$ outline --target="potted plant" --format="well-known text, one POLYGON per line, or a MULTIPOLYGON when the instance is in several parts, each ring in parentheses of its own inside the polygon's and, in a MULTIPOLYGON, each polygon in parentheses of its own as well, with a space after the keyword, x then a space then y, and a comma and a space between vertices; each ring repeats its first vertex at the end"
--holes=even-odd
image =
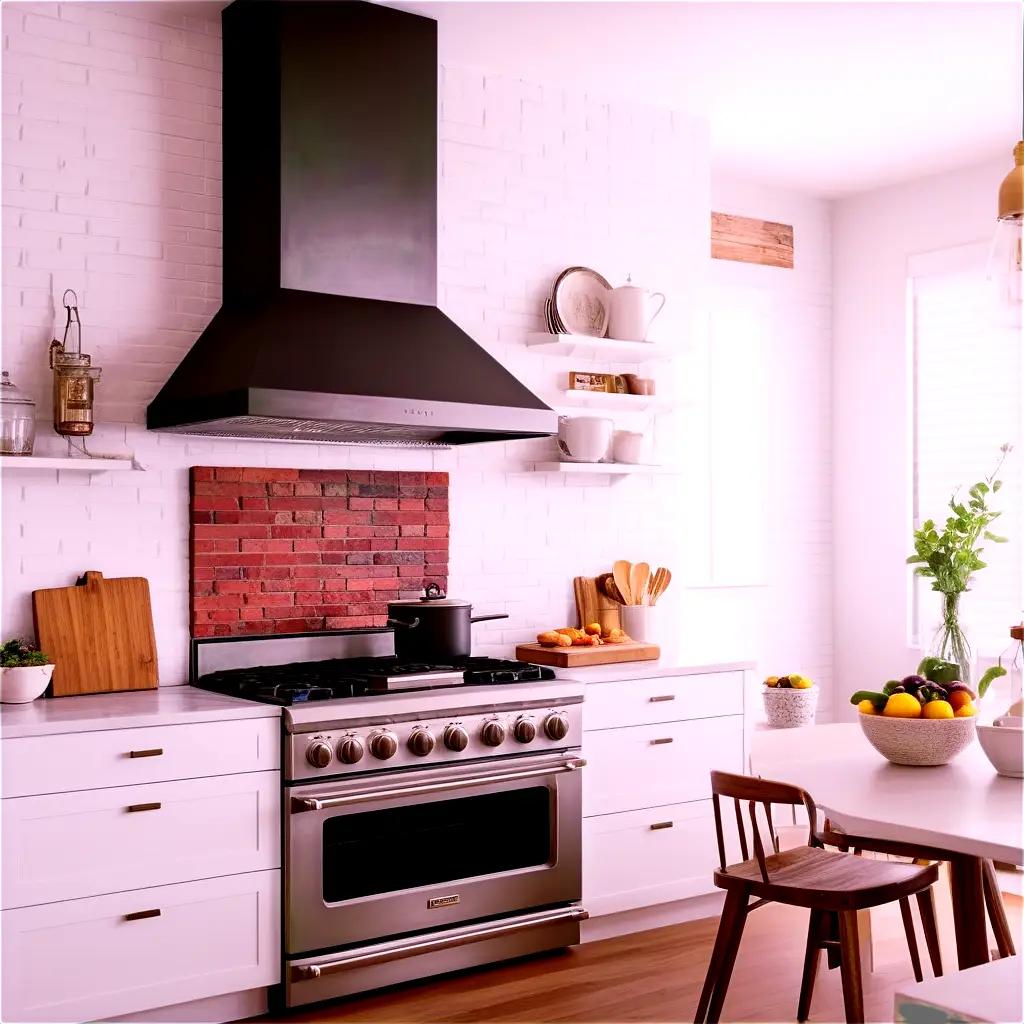
POLYGON ((990 475, 970 488, 967 503, 958 500, 958 492, 954 492, 949 501, 950 514, 940 534, 931 518, 914 531, 914 554, 907 559, 908 564, 916 566, 915 575, 933 580, 931 589, 942 595, 942 624, 937 632, 933 648, 938 658, 952 662, 959 666, 961 682, 970 683, 971 669, 971 649, 960 623, 960 597, 968 589, 974 573, 987 566, 981 558, 983 548, 979 542, 985 540, 995 543, 1005 543, 1007 539, 990 531, 988 526, 1002 514, 988 506, 989 497, 1000 490, 1003 482, 996 477, 1013 446, 1004 443, 998 464, 990 475))
POLYGON ((27 703, 41 695, 49 684, 54 668, 45 654, 26 641, 12 638, 0 646, 0 703, 27 703))

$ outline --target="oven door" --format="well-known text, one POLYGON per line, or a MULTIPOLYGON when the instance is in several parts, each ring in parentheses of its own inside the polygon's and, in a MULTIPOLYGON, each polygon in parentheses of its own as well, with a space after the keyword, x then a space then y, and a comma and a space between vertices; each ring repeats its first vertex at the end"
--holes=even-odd
POLYGON ((415 769, 291 788, 286 805, 285 840, 285 950, 290 955, 455 924, 522 910, 566 903, 581 899, 581 758, 566 753, 427 769, 415 769))

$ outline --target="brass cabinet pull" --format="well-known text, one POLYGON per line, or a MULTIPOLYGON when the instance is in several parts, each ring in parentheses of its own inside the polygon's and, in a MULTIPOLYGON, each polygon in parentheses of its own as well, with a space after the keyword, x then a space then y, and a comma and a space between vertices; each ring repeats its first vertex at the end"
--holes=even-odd
POLYGON ((651 739, 651 745, 656 745, 669 744, 674 741, 674 737, 663 737, 659 738, 651 739))
POLYGON ((159 802, 153 802, 149 803, 130 805, 126 808, 128 812, 139 812, 157 810, 161 808, 162 804, 159 802))
POLYGON ((672 828, 674 825, 674 821, 664 821, 653 823, 649 826, 650 830, 660 830, 672 828))
POLYGON ((128 753, 129 758, 138 758, 160 756, 164 753, 163 748, 152 748, 154 749, 138 750, 133 750, 128 753))
POLYGON ((648 700, 652 703, 674 701, 676 698, 674 694, 669 694, 665 695, 661 695, 651 696, 648 700))
POLYGON ((162 914, 161 909, 151 909, 127 914, 124 915, 124 921, 133 921, 158 917, 162 914))

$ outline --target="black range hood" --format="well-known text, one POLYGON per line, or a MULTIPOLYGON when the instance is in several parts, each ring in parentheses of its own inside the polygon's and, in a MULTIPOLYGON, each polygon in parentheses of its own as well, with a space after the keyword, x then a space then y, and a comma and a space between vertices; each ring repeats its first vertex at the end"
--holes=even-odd
POLYGON ((547 436, 556 430, 555 414, 436 307, 437 43, 435 21, 369 3, 320 0, 237 0, 223 11, 224 298, 222 307, 147 409, 148 428, 194 434, 302 441, 435 446, 547 436))

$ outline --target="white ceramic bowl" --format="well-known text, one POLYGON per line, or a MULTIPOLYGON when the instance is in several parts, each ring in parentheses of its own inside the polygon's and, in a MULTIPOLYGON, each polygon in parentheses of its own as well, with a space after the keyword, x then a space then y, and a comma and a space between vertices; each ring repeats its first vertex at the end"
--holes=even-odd
POLYGON ((946 719, 908 719, 858 713, 861 728, 871 745, 893 764, 920 766, 934 766, 947 764, 970 745, 975 736, 976 722, 974 717, 946 719))
MULTIPOLYGON (((977 729, 979 740, 986 755, 998 774, 1016 778, 1024 778, 1024 729, 1020 725, 1008 724, 994 724, 992 725, 979 725, 977 729)), ((1015 721, 1020 722, 1020 718, 1013 720, 1004 718, 996 721, 1004 723, 1015 721)))
POLYGON ((27 703, 39 697, 47 688, 54 669, 54 665, 44 665, 40 666, 26 666, 0 669, 0 703, 27 703))
POLYGON ((763 699, 768 724, 777 728, 787 728, 813 725, 819 691, 817 685, 806 689, 770 687, 763 688, 763 699))

